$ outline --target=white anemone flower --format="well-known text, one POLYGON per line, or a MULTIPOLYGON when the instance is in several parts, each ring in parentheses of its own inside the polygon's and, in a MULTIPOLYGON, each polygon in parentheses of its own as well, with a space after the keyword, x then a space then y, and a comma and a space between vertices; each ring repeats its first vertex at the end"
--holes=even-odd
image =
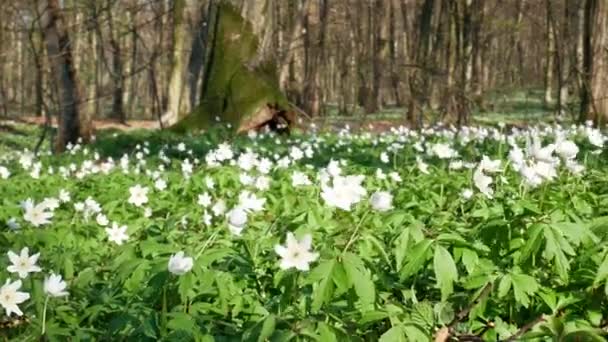
POLYGON ((479 190, 482 194, 483 193, 486 197, 491 198, 493 197, 493 189, 489 185, 493 182, 492 178, 484 174, 481 168, 477 168, 474 172, 473 179, 475 185, 479 190))
POLYGON ((68 295, 68 292, 66 290, 67 286, 66 281, 62 280, 62 276, 52 273, 50 276, 45 278, 44 283, 44 291, 48 296, 55 297, 63 297, 68 295))
POLYGON ((574 142, 567 140, 562 140, 564 141, 560 141, 556 144, 556 148, 555 152, 561 157, 565 160, 570 160, 576 158, 577 153, 578 155, 579 150, 578 146, 574 142))
POLYGON ((7 317, 14 313, 18 316, 24 315, 18 306, 20 304, 24 302, 30 298, 29 294, 24 292, 20 292, 19 290, 22 284, 21 280, 17 280, 11 283, 8 278, 6 282, 0 289, 0 304, 5 310, 7 317))
POLYGON ((127 230, 127 226, 123 225, 124 226, 119 226, 115 221, 112 225, 112 228, 105 228, 106 232, 108 235, 108 240, 115 243, 119 245, 122 245, 124 241, 128 240, 128 236, 126 232, 127 230))
POLYGON ((275 245, 275 252, 281 257, 280 268, 284 270, 292 268, 302 271, 308 271, 311 263, 318 259, 319 254, 311 251, 312 243, 312 237, 310 234, 306 234, 300 241, 296 239, 293 233, 288 232, 285 245, 275 245))
POLYGON ((170 273, 177 275, 182 275, 188 272, 192 269, 193 265, 193 257, 186 257, 183 251, 180 251, 170 257, 168 263, 168 269, 170 273))
POLYGON ((48 211, 48 207, 44 204, 44 202, 37 204, 31 199, 28 199, 22 203, 22 207, 25 211, 23 216, 24 220, 29 222, 36 227, 48 224, 52 221, 49 220, 53 217, 53 212, 48 211))
POLYGON ((40 255, 40 252, 30 256, 28 247, 24 247, 18 255, 12 251, 9 251, 7 254, 9 259, 12 264, 7 267, 7 271, 11 273, 17 273, 20 278, 26 278, 29 273, 41 272, 41 268, 36 265, 40 255))
POLYGON ((301 172, 295 171, 292 175, 292 186, 295 187, 311 185, 311 182, 307 175, 301 172))
POLYGON ((149 189, 146 187, 142 187, 141 185, 137 184, 137 185, 130 187, 129 192, 130 192, 130 196, 128 202, 138 207, 139 207, 148 202, 148 199, 147 194, 149 189))
POLYGON ((367 191, 361 184, 365 177, 361 175, 356 176, 352 175, 347 177, 338 176, 333 178, 332 185, 326 184, 322 185, 322 189, 321 196, 329 206, 336 207, 350 212, 352 205, 353 205, 361 201, 362 197, 366 195, 367 191))
POLYGON ((246 211, 257 212, 263 210, 266 199, 264 198, 259 198, 254 194, 244 189, 239 195, 239 202, 238 207, 246 211))
POLYGON ((211 205, 212 198, 211 197, 206 191, 205 193, 198 195, 198 199, 197 203, 203 207, 206 208, 210 205, 211 205))
POLYGON ((248 218, 246 210, 240 207, 235 207, 226 214, 228 219, 228 227, 231 233, 238 236, 241 234, 247 223, 248 218))
POLYGON ((389 192, 385 191, 375 191, 370 198, 370 202, 373 209, 380 212, 385 212, 393 209, 392 201, 393 197, 389 192))
POLYGON ((491 160, 490 158, 485 155, 484 155, 479 165, 479 168, 484 172, 494 173, 499 172, 501 171, 500 167, 501 161, 500 159, 495 160, 491 160))

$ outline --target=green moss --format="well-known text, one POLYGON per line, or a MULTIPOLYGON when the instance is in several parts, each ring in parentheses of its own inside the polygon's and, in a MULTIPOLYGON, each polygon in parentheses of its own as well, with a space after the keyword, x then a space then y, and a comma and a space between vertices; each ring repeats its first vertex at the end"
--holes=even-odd
POLYGON ((206 129, 215 122, 215 117, 219 116, 223 122, 230 122, 236 129, 243 122, 255 114, 260 107, 271 104, 287 109, 290 105, 280 90, 274 62, 268 62, 254 68, 248 66, 258 53, 258 39, 254 34, 250 23, 242 18, 236 9, 224 2, 220 5, 215 45, 208 65, 210 66, 206 91, 200 104, 195 108, 193 112, 172 128, 177 131, 182 131, 206 129))

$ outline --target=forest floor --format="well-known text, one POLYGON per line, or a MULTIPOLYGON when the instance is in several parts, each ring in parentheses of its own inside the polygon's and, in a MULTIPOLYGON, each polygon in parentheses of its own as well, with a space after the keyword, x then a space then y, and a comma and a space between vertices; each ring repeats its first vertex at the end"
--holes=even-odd
MULTIPOLYGON (((510 126, 524 127, 531 124, 560 122, 565 125, 573 121, 569 117, 565 118, 561 121, 556 119, 551 108, 546 108, 542 101, 542 91, 531 89, 497 91, 487 95, 484 101, 484 110, 473 110, 470 125, 495 125, 502 122, 510 126)), ((404 108, 394 107, 389 106, 377 113, 365 115, 359 108, 351 116, 338 115, 337 106, 329 104, 327 114, 314 120, 314 122, 320 130, 337 130, 347 126, 356 131, 363 130, 376 133, 389 132, 391 128, 406 125, 404 108)), ((45 124, 45 118, 37 116, 20 116, 7 119, 0 118, 0 153, 25 147, 31 149, 35 147, 45 124)), ((109 119, 96 119, 93 124, 96 132, 121 132, 142 130, 147 131, 157 129, 159 123, 155 120, 128 120, 124 123, 109 119)), ((430 113, 425 117, 425 121, 433 123, 438 120, 430 113)), ((57 127, 55 118, 52 123, 52 127, 57 127)))
MULTIPOLYGON (((545 106, 542 101, 543 91, 536 89, 517 89, 513 90, 502 90, 489 93, 484 100, 483 110, 475 109, 472 112, 470 125, 495 125, 499 122, 503 122, 508 125, 521 127, 542 122, 550 123, 556 121, 553 110, 545 106)), ((340 115, 336 105, 328 103, 326 115, 313 120, 320 129, 339 129, 348 126, 354 129, 362 129, 378 133, 388 131, 392 128, 407 124, 405 120, 405 109, 401 107, 387 106, 377 113, 365 114, 359 107, 350 115, 340 115)), ((129 120, 125 123, 110 119, 97 119, 93 122, 95 130, 104 130, 109 129, 119 131, 130 131, 136 129, 155 129, 159 128, 157 120, 129 120)), ((41 126, 45 125, 45 118, 38 116, 19 116, 11 119, 21 123, 31 124, 41 126)), ((438 120, 431 111, 425 115, 425 122, 436 123, 438 120)), ((569 122, 571 118, 563 118, 565 123, 569 122)), ((56 128, 56 119, 53 119, 52 125, 56 128)), ((3 121, 0 117, 0 126, 3 121)), ((574 109, 568 108, 569 112, 574 109)))

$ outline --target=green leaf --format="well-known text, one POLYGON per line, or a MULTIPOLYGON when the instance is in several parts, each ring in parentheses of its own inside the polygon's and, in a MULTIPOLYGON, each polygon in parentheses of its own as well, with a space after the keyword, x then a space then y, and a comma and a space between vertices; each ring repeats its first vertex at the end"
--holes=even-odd
POLYGON ((474 250, 468 249, 466 249, 466 248, 462 250, 462 261, 468 273, 471 274, 474 272, 475 268, 477 265, 479 259, 478 255, 474 250))
POLYGON ((193 290, 195 285, 196 280, 192 272, 188 272, 188 273, 183 275, 179 277, 178 282, 178 292, 180 295, 182 301, 185 302, 186 298, 195 295, 193 290))
POLYGON ((364 313, 363 312, 361 319, 357 322, 360 324, 364 325, 382 320, 383 320, 390 316, 389 313, 382 311, 368 311, 364 313))
POLYGON ((334 284, 332 277, 334 268, 336 264, 336 259, 330 259, 319 264, 310 274, 309 279, 318 282, 314 288, 313 293, 312 309, 314 312, 318 312, 324 303, 328 303, 333 294, 334 284))
POLYGON ((569 254, 574 252, 568 242, 563 237, 560 231, 552 227, 547 226, 544 230, 544 234, 546 243, 544 254, 545 259, 549 261, 553 260, 553 267, 563 282, 568 282, 569 274, 570 267, 569 262, 564 252, 565 251, 569 254))
POLYGON ((526 262, 533 254, 537 253, 541 245, 543 236, 543 229, 547 227, 546 225, 538 224, 534 224, 528 228, 527 233, 528 237, 525 244, 521 249, 519 257, 519 263, 526 262))
POLYGON ((266 340, 271 337, 274 332, 276 328, 276 316, 272 314, 270 314, 264 320, 260 333, 257 340, 258 342, 262 342, 266 340))
POLYGON ((420 271, 427 259, 428 258, 427 253, 432 243, 431 240, 424 239, 418 243, 407 253, 406 258, 407 263, 403 267, 401 270, 401 278, 405 279, 420 271))
POLYGON ((428 301, 425 301, 415 304, 411 314, 411 321, 423 327, 430 329, 435 325, 435 314, 432 306, 428 301))
POLYGON ((346 292, 352 285, 347 274, 345 269, 342 263, 336 263, 333 270, 332 274, 332 278, 337 288, 337 294, 341 294, 346 292))
POLYGON ((386 254, 386 249, 387 249, 379 239, 374 236, 370 234, 366 234, 364 238, 365 240, 370 242, 382 256, 387 265, 390 265, 390 259, 387 253, 386 254))
POLYGON ((405 228, 396 240, 395 243, 394 253, 395 257, 395 261, 397 269, 401 269, 407 252, 410 239, 409 240, 410 235, 409 228, 405 228))
POLYGON ((575 196, 572 200, 573 205, 576 210, 582 215, 591 215, 593 214, 593 210, 591 206, 585 200, 578 196, 575 196))
POLYGON ((343 257, 342 263, 351 282, 354 286, 356 292, 362 305, 363 311, 373 310, 375 302, 375 286, 372 280, 370 271, 365 266, 362 260, 357 256, 351 253, 346 253, 343 257))
POLYGON ((606 253, 604 257, 603 261, 600 265, 596 274, 596 276, 594 282, 595 287, 605 280, 608 279, 608 253, 606 253))
POLYGON ((430 341, 429 337, 423 330, 416 326, 407 324, 402 328, 408 340, 408 341, 412 341, 421 342, 430 341))
POLYGON ((405 333, 401 326, 394 326, 383 334, 381 336, 379 340, 379 342, 406 342, 408 341, 405 335, 405 333))
POLYGON ((511 276, 509 274, 505 275, 504 275, 500 281, 498 289, 498 294, 499 298, 504 298, 509 292, 511 288, 512 282, 511 276))
POLYGON ((198 330, 198 328, 195 322, 190 315, 180 312, 175 313, 171 313, 171 319, 167 325, 170 329, 175 330, 179 330, 187 332, 193 334, 198 330))
POLYGON ((452 256, 447 249, 440 245, 435 246, 434 261, 434 268, 436 280, 441 292, 442 301, 445 301, 453 291, 453 284, 458 278, 458 272, 452 256))
POLYGON ((330 326, 323 322, 318 323, 318 330, 317 328, 320 337, 320 341, 335 342, 339 341, 338 340, 335 334, 330 326))
POLYGON ((527 275, 521 274, 511 274, 511 279, 516 301, 522 305, 527 308, 530 303, 530 296, 534 295, 537 290, 539 289, 539 285, 535 278, 527 275))
POLYGON ((65 257, 64 261, 64 265, 63 267, 64 271, 64 275, 65 279, 72 279, 74 276, 74 265, 71 257, 65 257))

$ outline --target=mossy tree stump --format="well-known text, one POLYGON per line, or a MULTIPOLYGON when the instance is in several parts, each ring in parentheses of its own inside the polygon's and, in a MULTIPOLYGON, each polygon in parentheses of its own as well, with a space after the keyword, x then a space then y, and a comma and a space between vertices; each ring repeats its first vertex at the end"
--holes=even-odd
POLYGON ((291 106, 279 87, 276 63, 264 49, 262 31, 256 30, 251 20, 243 17, 231 3, 222 0, 216 7, 211 22, 208 53, 201 102, 192 112, 171 128, 177 131, 202 130, 211 127, 219 116, 221 122, 231 124, 238 133, 261 127, 280 117, 285 122, 292 125, 294 116, 291 106))

